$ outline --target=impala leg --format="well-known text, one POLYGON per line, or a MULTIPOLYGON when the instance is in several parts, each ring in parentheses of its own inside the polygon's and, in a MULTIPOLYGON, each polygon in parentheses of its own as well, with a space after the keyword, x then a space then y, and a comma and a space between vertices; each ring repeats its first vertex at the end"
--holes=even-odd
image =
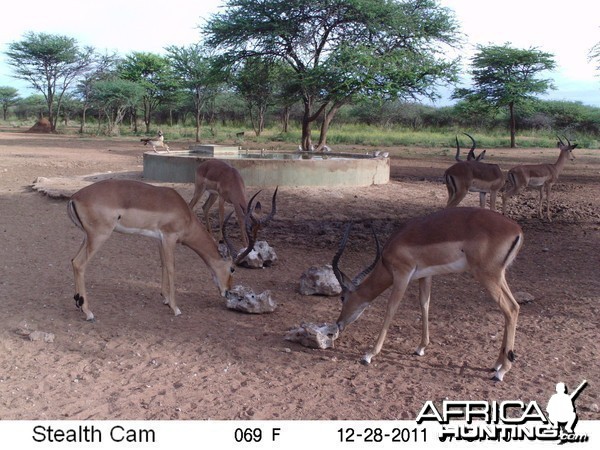
POLYGON ((459 189, 456 183, 456 179, 450 176, 446 183, 447 188, 448 192, 448 199, 446 207, 455 207, 465 198, 467 193, 468 193, 468 189, 459 189))
POLYGON ((419 296, 422 318, 422 331, 421 342, 415 353, 419 356, 423 356, 425 352, 425 348, 430 343, 429 339, 428 316, 432 281, 432 277, 427 277, 419 279, 419 296))
POLYGON ((380 352, 386 337, 389 327, 406 290, 410 278, 406 278, 401 280, 395 280, 388 302, 383 325, 378 338, 376 344, 371 351, 366 353, 360 362, 364 364, 369 364, 374 356, 375 356, 380 352))
POLYGON ((224 238, 223 237, 223 228, 225 213, 224 215, 224 210, 225 200, 223 197, 219 197, 219 242, 222 242, 224 238))
POLYGON ((174 250, 176 242, 173 240, 169 240, 163 237, 160 242, 160 253, 162 269, 162 288, 164 300, 163 302, 170 306, 176 316, 182 314, 176 304, 175 297, 174 274, 174 250))
POLYGON ((485 208, 486 206, 486 194, 485 192, 481 192, 479 193, 480 201, 480 206, 481 208, 485 208))
POLYGON ((538 215, 540 219, 543 219, 543 212, 542 214, 543 206, 543 186, 539 188, 539 198, 538 211, 538 215))
POLYGON ((72 266, 74 275, 75 287, 76 293, 74 297, 77 307, 81 309, 86 316, 86 320, 93 322, 95 319, 93 314, 89 308, 89 302, 85 286, 85 271, 88 262, 110 235, 110 233, 104 235, 100 234, 95 236, 86 234, 78 252, 72 260, 72 266))
POLYGON ((549 221, 552 221, 551 217, 550 208, 550 197, 551 187, 553 187, 549 184, 545 186, 546 194, 546 214, 549 221))
POLYGON ((209 231, 210 234, 212 231, 209 213, 212 207, 218 198, 218 194, 214 193, 210 193, 209 196, 206 201, 202 208, 204 213, 205 220, 205 224, 208 231, 209 231))
POLYGON ((204 184, 196 184, 194 193, 193 197, 189 203, 190 210, 191 209, 193 209, 199 200, 202 196, 205 190, 205 188, 204 184))
POLYGON ((506 215, 506 205, 509 198, 508 194, 505 190, 502 194, 502 214, 505 215, 506 215))
POLYGON ((503 377, 510 369, 515 358, 514 347, 517 320, 520 308, 511 291, 504 277, 504 273, 501 272, 500 279, 489 277, 479 279, 486 288, 494 300, 499 306, 505 318, 505 324, 502 344, 498 358, 493 368, 495 371, 494 381, 502 381, 503 377))
POLYGON ((496 211, 496 205, 497 195, 497 191, 490 191, 490 209, 494 211, 496 211))
POLYGON ((247 232, 246 233, 245 216, 244 212, 242 209, 239 205, 234 205, 235 212, 239 226, 241 231, 241 235, 244 247, 248 248, 247 247, 249 243, 249 240, 247 232))
POLYGON ((164 245, 162 241, 163 240, 159 240, 159 251, 161 266, 161 295, 163 298, 163 304, 168 305, 169 303, 169 295, 168 274, 166 264, 166 257, 164 251, 164 245))

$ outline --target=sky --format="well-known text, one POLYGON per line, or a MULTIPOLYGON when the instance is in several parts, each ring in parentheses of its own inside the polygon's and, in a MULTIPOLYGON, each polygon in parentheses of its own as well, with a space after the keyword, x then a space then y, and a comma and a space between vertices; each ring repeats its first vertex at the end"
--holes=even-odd
MULTIPOLYGON (((89 2, 78 0, 29 0, 24 3, 12 2, 2 7, 3 19, 0 29, 0 85, 18 88, 21 96, 31 95, 25 83, 12 77, 11 67, 6 64, 6 52, 9 43, 21 41, 28 31, 63 35, 75 38, 80 45, 90 45, 101 51, 116 52, 123 56, 135 51, 164 54, 164 48, 171 45, 185 46, 200 41, 199 27, 213 14, 221 11, 224 0, 169 0, 165 2, 154 2, 134 0, 105 0, 89 2)), ((461 52, 465 72, 469 67, 469 59, 475 52, 477 45, 502 44, 509 42, 514 48, 535 48, 554 55, 558 68, 543 77, 552 79, 557 89, 541 98, 555 100, 578 101, 588 105, 600 107, 600 71, 595 69, 596 64, 588 60, 589 51, 600 39, 600 2, 596 0, 571 0, 564 2, 541 0, 439 0, 440 4, 453 10, 465 42, 461 52)), ((434 104, 441 106, 448 104, 451 89, 441 89, 442 98, 434 104)))

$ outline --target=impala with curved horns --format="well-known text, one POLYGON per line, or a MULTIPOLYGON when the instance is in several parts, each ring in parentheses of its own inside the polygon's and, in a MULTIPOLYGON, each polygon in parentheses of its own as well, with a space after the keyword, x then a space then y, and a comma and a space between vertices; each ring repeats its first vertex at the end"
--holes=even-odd
MULTIPOLYGON (((471 139, 472 145, 467 155, 467 161, 476 160, 474 161, 479 161, 483 160, 485 156, 486 150, 483 150, 480 154, 476 156, 475 154, 476 142, 472 136, 467 133, 462 133, 471 139)), ((457 162, 464 161, 460 157, 460 145, 458 140, 458 136, 456 136, 456 150, 455 159, 457 162)))
MULTIPOLYGON (((129 234, 136 234, 158 239, 162 271, 162 295, 165 303, 171 307, 175 315, 182 314, 175 301, 174 273, 174 252, 176 243, 180 243, 196 252, 209 268, 221 295, 226 296, 231 288, 234 265, 239 262, 242 255, 234 261, 230 256, 221 251, 212 237, 178 192, 171 188, 155 186, 138 181, 109 179, 98 182, 83 188, 74 194, 68 202, 68 214, 73 223, 85 233, 84 239, 78 252, 72 260, 76 293, 74 297, 76 304, 85 314, 88 321, 94 321, 94 316, 89 307, 89 300, 85 286, 85 272, 88 262, 114 231, 129 234)), ((237 254, 232 247, 228 253, 237 254)), ((248 247, 253 247, 253 240, 248 247)))
POLYGON ((504 176, 500 168, 497 164, 490 164, 481 162, 485 154, 485 150, 475 157, 474 151, 476 144, 475 140, 469 135, 465 133, 471 139, 473 144, 466 161, 462 161, 459 157, 460 149, 458 139, 456 140, 457 148, 457 153, 455 158, 459 161, 447 169, 444 174, 444 179, 448 193, 448 199, 446 207, 454 207, 459 205, 461 201, 465 198, 468 192, 479 192, 480 198, 480 207, 484 208, 486 204, 486 194, 490 193, 490 209, 495 210, 497 194, 504 184, 504 176))
MULTIPOLYGON (((246 208, 247 213, 244 217, 244 227, 245 233, 249 238, 249 243, 241 253, 231 253, 236 265, 243 266, 247 266, 245 259, 248 254, 254 249, 254 244, 257 239, 258 232, 269 224, 276 212, 276 197, 278 189, 277 186, 272 198, 271 212, 265 217, 261 219, 257 219, 254 215, 254 211, 259 211, 261 208, 260 202, 256 202, 255 206, 252 206, 254 199, 261 191, 260 190, 252 196, 246 208)), ((234 247, 228 238, 227 234, 223 233, 223 238, 228 251, 232 252, 234 247)), ((224 231, 234 211, 231 211, 224 220, 223 226, 224 231)))
POLYGON ((430 215, 411 220, 392 235, 381 251, 375 232, 376 250, 375 260, 354 279, 350 279, 339 268, 339 261, 348 240, 350 226, 347 227, 338 251, 332 261, 333 270, 342 288, 342 309, 336 324, 341 333, 347 326, 357 320, 374 299, 391 287, 383 325, 375 346, 363 356, 362 362, 368 364, 381 350, 389 327, 410 281, 419 280, 419 295, 422 317, 422 328, 421 341, 416 352, 421 357, 429 343, 428 315, 432 281, 432 276, 468 271, 486 288, 494 302, 500 307, 505 319, 504 332, 500 353, 493 367, 495 380, 500 381, 510 369, 515 358, 514 344, 519 307, 505 279, 505 271, 518 254, 523 242, 523 232, 517 223, 496 212, 479 208, 452 208, 441 210, 430 215))
POLYGON ((518 194, 527 187, 532 187, 539 190, 538 216, 543 219, 543 193, 545 190, 546 196, 546 215, 549 221, 551 221, 550 206, 550 195, 552 186, 558 181, 558 178, 563 169, 567 159, 574 160, 574 156, 572 152, 579 144, 572 144, 565 135, 566 145, 561 138, 557 136, 558 140, 557 145, 560 151, 557 161, 553 164, 519 165, 509 170, 507 178, 507 187, 502 195, 503 202, 502 206, 503 214, 506 214, 506 204, 511 197, 518 194))
MULTIPOLYGON (((203 161, 196 169, 195 176, 195 187, 193 197, 188 204, 192 210, 204 193, 208 192, 209 196, 202 207, 206 225, 208 231, 212 233, 209 212, 215 202, 219 199, 219 240, 223 241, 224 207, 225 203, 232 203, 241 232, 244 245, 248 247, 249 239, 248 233, 252 233, 255 238, 259 230, 267 225, 274 214, 276 190, 272 200, 272 212, 269 217, 261 221, 251 220, 252 227, 248 228, 245 220, 251 201, 247 202, 245 182, 238 170, 225 162, 217 159, 203 161)), ((260 202, 256 202, 255 210, 260 211, 260 202)))

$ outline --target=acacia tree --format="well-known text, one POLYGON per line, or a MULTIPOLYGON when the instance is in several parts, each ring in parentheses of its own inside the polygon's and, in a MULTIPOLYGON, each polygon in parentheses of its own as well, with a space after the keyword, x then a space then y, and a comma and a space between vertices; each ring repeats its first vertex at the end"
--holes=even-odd
POLYGON ((13 68, 15 78, 25 80, 36 90, 42 93, 46 101, 48 117, 51 123, 51 130, 55 131, 62 100, 65 93, 74 81, 88 70, 93 59, 94 51, 92 47, 79 47, 76 40, 65 36, 43 33, 27 32, 22 41, 8 43, 8 64, 13 68))
POLYGON ((175 77, 183 87, 191 92, 193 96, 196 132, 195 134, 196 142, 200 142, 200 132, 203 116, 203 112, 206 106, 215 96, 222 81, 221 77, 215 69, 214 59, 208 50, 199 44, 193 44, 187 47, 170 46, 166 48, 167 54, 167 58, 172 69, 175 77))
POLYGON ((118 78, 95 81, 90 92, 90 99, 97 108, 103 112, 107 120, 107 135, 119 135, 119 126, 122 122, 128 110, 137 105, 145 93, 144 87, 135 82, 118 78))
POLYGON ((454 81, 456 73, 454 63, 445 60, 445 46, 457 44, 457 25, 449 10, 440 6, 435 0, 294 0, 228 0, 222 13, 216 14, 208 21, 203 29, 207 45, 223 52, 223 58, 233 66, 249 58, 262 57, 283 62, 294 70, 288 86, 294 86, 303 104, 302 131, 302 150, 312 149, 311 124, 325 114, 318 149, 324 146, 329 123, 342 106, 351 102, 359 95, 379 96, 390 98, 418 96, 434 96, 433 83, 454 81))
POLYGON ((516 146, 516 127, 515 108, 533 99, 536 94, 542 94, 553 87, 551 80, 537 78, 542 72, 553 70, 556 65, 552 54, 541 51, 535 48, 523 49, 518 49, 511 47, 509 42, 503 45, 478 46, 478 50, 471 60, 472 69, 471 74, 474 86, 472 89, 462 88, 455 90, 453 97, 482 101, 497 108, 507 107, 509 112, 511 149, 516 146))
POLYGON ((8 111, 9 107, 16 105, 20 99, 17 89, 7 86, 0 86, 0 107, 2 108, 3 116, 3 120, 6 121, 8 117, 8 111))
POLYGON ((121 78, 137 83, 146 89, 142 99, 142 103, 144 114, 143 118, 146 129, 146 133, 150 133, 150 127, 152 119, 152 115, 163 100, 169 96, 176 87, 174 81, 170 67, 166 59, 159 55, 151 53, 139 52, 134 52, 123 61, 118 70, 121 78))
POLYGON ((235 75, 233 79, 233 84, 236 90, 244 100, 249 113, 252 125, 256 136, 260 136, 265 127, 265 118, 268 107, 274 103, 279 77, 278 65, 266 59, 256 57, 246 59, 243 66, 235 75))
POLYGON ((79 133, 85 132, 87 112, 91 104, 91 96, 94 83, 113 77, 119 60, 116 54, 106 54, 97 56, 92 63, 90 70, 83 76, 77 84, 75 89, 75 93, 81 102, 81 116, 79 133))

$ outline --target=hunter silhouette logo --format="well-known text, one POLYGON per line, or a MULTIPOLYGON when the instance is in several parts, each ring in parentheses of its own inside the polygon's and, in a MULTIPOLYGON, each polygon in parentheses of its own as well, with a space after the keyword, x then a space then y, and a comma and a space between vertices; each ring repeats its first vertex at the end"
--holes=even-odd
POLYGON ((578 419, 575 406, 575 401, 579 395, 587 385, 587 380, 585 380, 575 389, 574 393, 568 394, 566 385, 561 382, 557 383, 556 388, 556 392, 550 399, 546 409, 548 414, 548 418, 554 426, 560 430, 561 427, 566 434, 574 434, 574 428, 578 419))
POLYGON ((436 422, 443 426, 438 436, 440 442, 465 440, 470 442, 477 441, 558 441, 559 444, 581 442, 589 442, 589 436, 585 434, 575 434, 575 428, 578 418, 574 402, 588 384, 585 379, 570 395, 564 382, 556 383, 556 393, 551 396, 546 407, 546 414, 536 401, 525 402, 521 400, 492 401, 478 400, 444 400, 439 408, 433 401, 426 401, 416 419, 417 425, 426 422, 436 422))

